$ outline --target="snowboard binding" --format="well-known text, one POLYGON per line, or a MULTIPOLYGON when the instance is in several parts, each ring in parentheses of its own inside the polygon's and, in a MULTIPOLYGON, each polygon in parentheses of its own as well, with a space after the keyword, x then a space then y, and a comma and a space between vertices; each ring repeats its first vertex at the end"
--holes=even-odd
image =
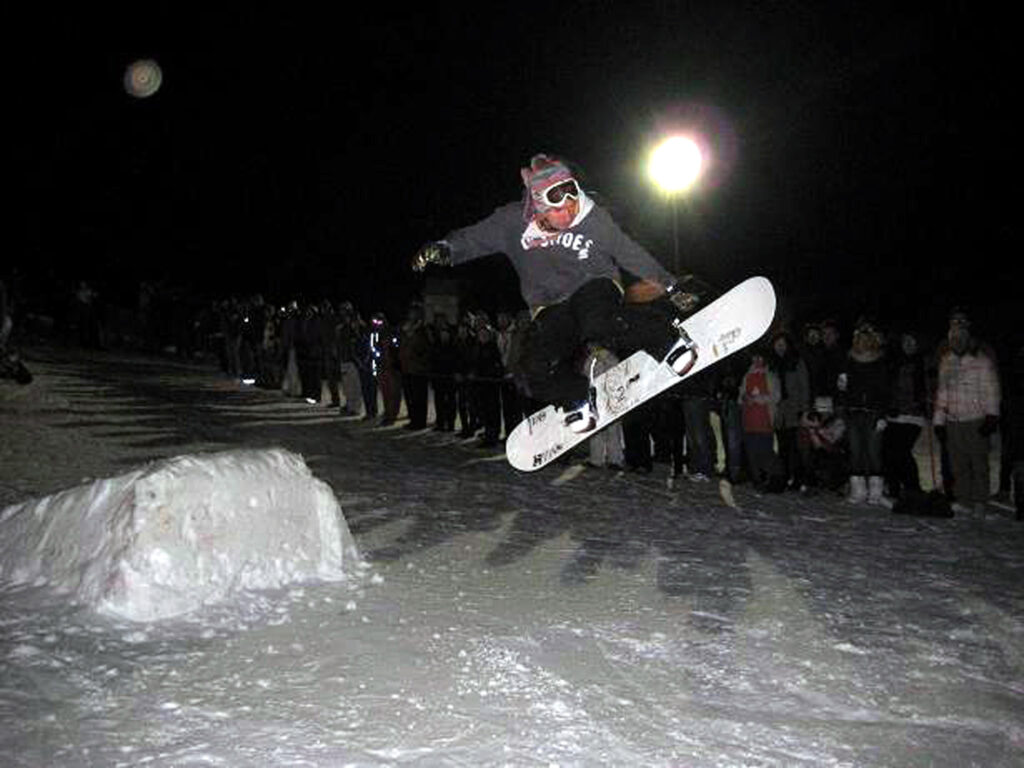
POLYGON ((587 432, 595 428, 596 424, 596 412, 592 403, 592 398, 589 398, 584 404, 567 412, 565 419, 565 424, 570 431, 579 434, 587 432))
POLYGON ((579 434, 593 430, 597 423, 597 391, 594 375, 596 360, 592 360, 590 368, 590 382, 586 400, 576 404, 574 408, 567 409, 564 423, 570 431, 579 434))
POLYGON ((698 358, 697 346, 683 327, 683 320, 676 318, 671 324, 681 338, 669 352, 665 359, 670 368, 680 377, 687 375, 696 363, 698 358))

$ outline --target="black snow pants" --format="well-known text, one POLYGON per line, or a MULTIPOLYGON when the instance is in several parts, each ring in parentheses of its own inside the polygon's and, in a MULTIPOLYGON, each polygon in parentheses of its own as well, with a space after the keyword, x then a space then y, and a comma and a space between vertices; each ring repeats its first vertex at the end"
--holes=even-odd
POLYGON ((613 352, 622 359, 642 348, 659 359, 665 356, 678 336, 671 326, 672 306, 666 300, 639 304, 625 304, 621 290, 613 280, 602 278, 588 282, 563 302, 546 307, 536 316, 527 332, 519 365, 532 398, 564 407, 587 398, 589 383, 587 376, 580 374, 582 355, 586 343, 597 344, 613 352))

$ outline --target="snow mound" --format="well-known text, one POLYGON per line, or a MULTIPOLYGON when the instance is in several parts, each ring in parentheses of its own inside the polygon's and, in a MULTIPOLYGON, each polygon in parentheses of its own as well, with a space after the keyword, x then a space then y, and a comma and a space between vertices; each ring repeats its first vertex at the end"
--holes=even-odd
POLYGON ((216 454, 186 455, 162 461, 121 476, 100 480, 36 500, 5 508, 0 514, 0 583, 45 585, 105 614, 137 621, 149 621, 184 614, 207 604, 224 601, 241 590, 275 588, 306 579, 341 580, 358 567, 359 555, 331 487, 316 479, 300 456, 281 449, 230 451, 216 454))

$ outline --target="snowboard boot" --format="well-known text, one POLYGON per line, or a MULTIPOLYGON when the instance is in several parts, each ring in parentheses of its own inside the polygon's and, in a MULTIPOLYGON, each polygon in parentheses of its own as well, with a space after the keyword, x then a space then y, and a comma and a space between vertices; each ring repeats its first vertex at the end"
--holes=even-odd
POLYGON ((597 412, 596 401, 597 391, 594 381, 595 377, 594 373, 596 363, 596 359, 591 362, 588 392, 587 397, 583 400, 569 404, 565 409, 565 425, 574 433, 581 434, 594 429, 597 423, 597 412))

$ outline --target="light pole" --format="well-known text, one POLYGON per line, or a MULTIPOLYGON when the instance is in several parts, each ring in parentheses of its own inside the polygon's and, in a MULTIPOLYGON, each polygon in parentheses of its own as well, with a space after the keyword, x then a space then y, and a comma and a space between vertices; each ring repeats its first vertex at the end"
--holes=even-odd
POLYGON ((669 197, 672 204, 674 253, 673 260, 673 271, 678 272, 679 266, 678 223, 678 197, 692 188, 699 176, 702 166, 702 152, 694 140, 685 136, 673 136, 661 142, 651 153, 648 166, 649 174, 657 186, 669 197))

